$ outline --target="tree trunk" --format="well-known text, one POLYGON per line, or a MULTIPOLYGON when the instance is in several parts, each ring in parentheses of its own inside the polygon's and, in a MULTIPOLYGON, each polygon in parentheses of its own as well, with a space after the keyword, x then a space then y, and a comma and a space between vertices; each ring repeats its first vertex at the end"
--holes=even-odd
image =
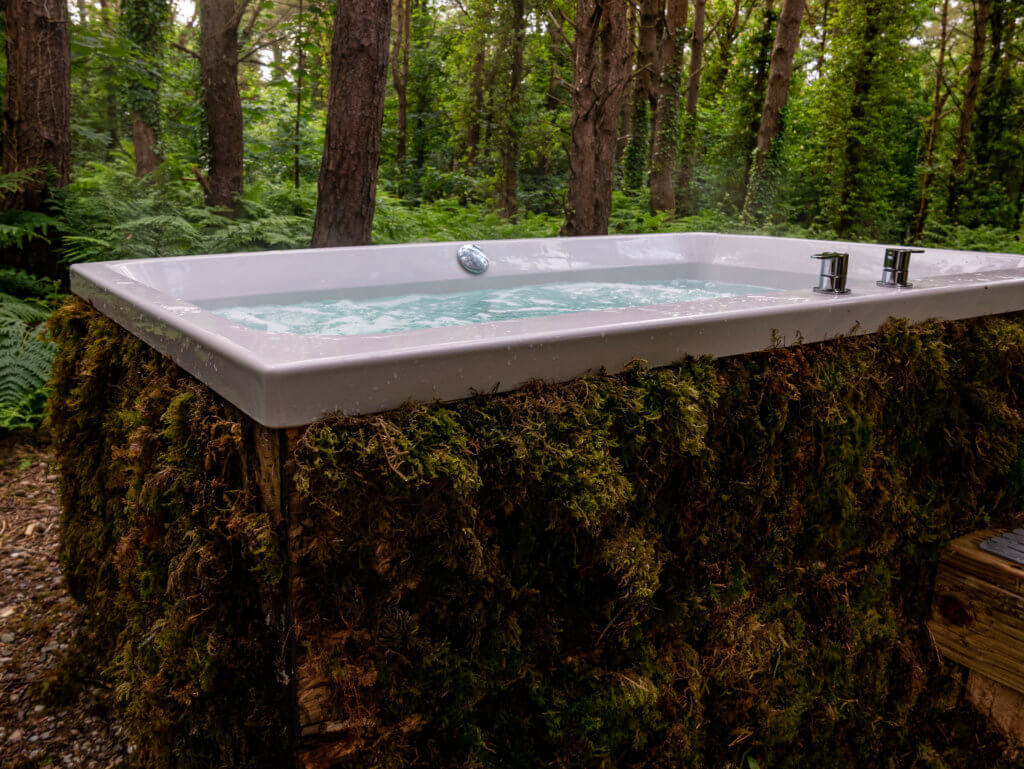
POLYGON ((569 160, 570 169, 566 218, 561 234, 574 236, 607 234, 610 215, 617 133, 621 102, 629 76, 629 64, 626 13, 626 0, 576 0, 572 106, 569 160))
POLYGON ((941 13, 939 47, 934 89, 932 110, 929 121, 924 160, 924 170, 922 175, 919 208, 915 224, 915 237, 921 237, 927 217, 928 192, 934 175, 932 166, 941 118, 941 114, 946 100, 943 93, 944 74, 949 34, 949 10, 950 0, 943 0, 941 13))
POLYGON ((773 35, 772 30, 776 16, 774 9, 774 0, 765 0, 765 8, 761 31, 758 37, 760 41, 756 64, 752 93, 750 119, 748 136, 749 140, 748 149, 744 156, 745 164, 739 201, 742 206, 747 196, 747 185, 752 173, 753 160, 756 149, 762 110, 767 97, 768 77, 771 60, 773 35))
POLYGON ((466 138, 466 153, 467 159, 471 164, 476 160, 481 139, 481 117, 484 107, 484 73, 486 62, 485 48, 482 44, 478 49, 475 58, 470 89, 471 93, 471 114, 468 122, 466 138))
POLYGON ((133 140, 135 155, 136 175, 141 178, 156 170, 161 162, 157 150, 160 116, 160 83, 162 79, 162 60, 165 30, 171 14, 170 0, 122 0, 118 22, 122 34, 132 50, 133 66, 128 76, 126 105, 132 116, 133 140))
POLYGON ((821 23, 821 39, 819 42, 818 54, 816 64, 816 69, 819 76, 823 75, 827 50, 829 25, 830 19, 829 15, 830 9, 830 0, 823 0, 821 23))
MULTIPOLYGON (((6 82, 3 96, 2 173, 32 172, 15 192, 5 195, 3 210, 46 211, 50 192, 49 179, 58 187, 68 184, 70 168, 70 69, 69 16, 67 4, 61 0, 5 0, 2 4, 6 54, 6 82)), ((23 268, 40 275, 55 277, 58 273, 57 257, 53 244, 40 240, 33 240, 16 249, 4 250, 3 263, 23 268)))
POLYGON ((973 0, 974 16, 971 57, 969 62, 954 155, 953 170, 954 177, 961 177, 965 170, 983 66, 987 34, 987 28, 992 8, 992 0, 973 0))
POLYGON ((626 154, 626 166, 627 185, 632 189, 639 189, 643 182, 643 176, 647 169, 648 160, 652 155, 655 134, 652 124, 658 109, 658 91, 654 85, 658 77, 658 28, 661 12, 659 0, 641 0, 639 10, 638 41, 636 53, 636 66, 633 88, 631 111, 631 129, 626 154))
POLYGON ((305 69, 305 31, 304 4, 303 0, 298 0, 298 8, 296 16, 296 37, 293 45, 297 51, 297 63, 295 79, 295 110, 293 132, 294 145, 293 158, 293 186, 297 191, 300 186, 301 156, 301 130, 303 85, 305 69))
POLYGON ((760 201, 752 199, 751 190, 759 188, 764 174, 766 161, 771 150, 772 144, 782 131, 781 114, 787 102, 795 54, 799 44, 801 23, 806 7, 806 0, 784 0, 780 15, 768 76, 768 83, 757 136, 751 183, 748 183, 745 208, 757 212, 760 208, 760 201))
POLYGON ((666 27, 663 45, 666 61, 661 73, 659 88, 660 98, 656 120, 656 136, 653 149, 650 179, 650 208, 653 213, 675 210, 675 192, 673 183, 678 152, 679 122, 679 107, 683 65, 685 54, 685 27, 688 14, 688 0, 668 0, 666 11, 666 27))
POLYGON ((693 179, 696 159, 696 133, 697 111, 703 62, 704 32, 706 9, 706 0, 695 0, 694 11, 694 26, 692 35, 689 79, 687 88, 683 137, 684 144, 680 161, 677 189, 677 211, 686 214, 694 213, 693 179))
POLYGON ((136 176, 141 178, 154 171, 158 168, 161 161, 156 151, 157 139, 156 130, 153 124, 146 121, 138 112, 132 112, 133 143, 135 152, 135 158, 136 176))
POLYGON ((331 49, 330 83, 324 148, 319 178, 317 207, 312 242, 314 246, 366 245, 371 240, 387 74, 391 0, 338 0, 331 49))
POLYGON ((520 143, 521 107, 521 98, 525 41, 525 15, 524 0, 509 0, 511 13, 509 29, 510 72, 502 141, 499 150, 501 158, 501 173, 499 193, 503 216, 514 221, 518 212, 518 170, 520 143))
POLYGON ((391 60, 392 80, 397 99, 397 131, 396 160, 400 163, 404 161, 407 151, 407 90, 409 70, 409 55, 411 39, 412 0, 396 0, 396 6, 394 38, 391 60))
POLYGON ((208 138, 209 172, 204 188, 206 205, 223 209, 234 214, 243 189, 243 115, 238 83, 238 30, 245 4, 236 5, 236 0, 202 0, 200 28, 200 64, 208 138))

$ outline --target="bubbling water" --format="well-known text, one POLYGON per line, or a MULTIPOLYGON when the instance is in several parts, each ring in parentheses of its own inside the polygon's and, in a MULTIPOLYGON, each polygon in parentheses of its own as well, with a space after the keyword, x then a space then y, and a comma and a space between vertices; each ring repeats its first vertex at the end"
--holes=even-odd
POLYGON ((678 279, 658 282, 570 282, 528 285, 509 288, 495 288, 445 294, 408 294, 367 299, 331 299, 290 303, 243 304, 213 309, 216 314, 246 326, 269 332, 311 335, 359 335, 392 333, 420 329, 474 324, 578 312, 686 302, 705 299, 771 293, 773 289, 712 281, 678 279))

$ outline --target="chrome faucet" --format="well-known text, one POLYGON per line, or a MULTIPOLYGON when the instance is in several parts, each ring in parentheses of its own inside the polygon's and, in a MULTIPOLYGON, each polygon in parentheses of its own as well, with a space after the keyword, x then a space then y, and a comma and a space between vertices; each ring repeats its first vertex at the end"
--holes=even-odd
POLYGON ((885 252, 882 279, 877 282, 877 286, 895 288, 911 288, 914 286, 909 281, 909 267, 911 255, 915 253, 923 253, 922 249, 896 248, 887 248, 885 252))
POLYGON ((850 289, 846 288, 849 254, 841 252, 824 252, 812 256, 813 259, 821 260, 821 268, 818 286, 814 287, 814 292, 819 293, 837 295, 850 293, 850 289))

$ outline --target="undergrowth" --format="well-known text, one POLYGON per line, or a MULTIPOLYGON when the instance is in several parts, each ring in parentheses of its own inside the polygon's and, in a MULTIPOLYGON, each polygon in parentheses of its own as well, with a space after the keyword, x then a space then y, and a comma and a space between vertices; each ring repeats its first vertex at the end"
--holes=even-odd
POLYGON ((49 390, 46 386, 54 353, 54 346, 46 337, 44 323, 51 313, 56 293, 56 285, 50 281, 32 277, 21 271, 9 268, 0 268, 0 432, 37 427, 41 420, 49 390))

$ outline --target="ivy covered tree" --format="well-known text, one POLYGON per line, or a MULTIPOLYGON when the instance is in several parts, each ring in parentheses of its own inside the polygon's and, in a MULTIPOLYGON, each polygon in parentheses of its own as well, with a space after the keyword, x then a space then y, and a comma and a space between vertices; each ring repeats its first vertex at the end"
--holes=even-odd
POLYGON ((156 170, 160 163, 159 143, 160 133, 160 98, 167 27, 170 20, 172 7, 170 0, 120 0, 119 29, 130 53, 125 62, 125 103, 130 113, 137 176, 144 176, 156 170))

